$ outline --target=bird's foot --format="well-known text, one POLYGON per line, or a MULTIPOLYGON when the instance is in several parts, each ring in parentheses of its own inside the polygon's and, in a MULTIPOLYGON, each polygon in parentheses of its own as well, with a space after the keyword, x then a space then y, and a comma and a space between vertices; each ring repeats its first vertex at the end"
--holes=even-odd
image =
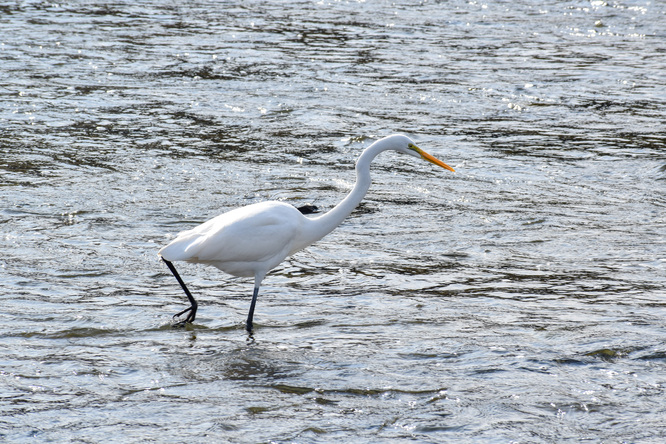
POLYGON ((191 323, 195 320, 197 308, 197 305, 192 305, 184 310, 175 314, 172 319, 175 319, 188 312, 189 312, 188 316, 185 319, 175 323, 173 326, 176 327, 184 327, 187 323, 191 323))

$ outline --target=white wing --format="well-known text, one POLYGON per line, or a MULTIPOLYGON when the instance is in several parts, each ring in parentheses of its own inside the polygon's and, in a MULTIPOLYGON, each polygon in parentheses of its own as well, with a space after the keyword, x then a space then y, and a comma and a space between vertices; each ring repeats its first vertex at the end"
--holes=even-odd
POLYGON ((293 243, 299 233, 304 219, 300 212, 292 206, 281 202, 264 202, 233 210, 216 217, 190 230, 182 232, 169 244, 160 250, 159 255, 170 261, 184 261, 210 263, 225 271, 238 275, 249 275, 254 273, 257 268, 264 268, 268 271, 284 259, 290 251, 293 243))

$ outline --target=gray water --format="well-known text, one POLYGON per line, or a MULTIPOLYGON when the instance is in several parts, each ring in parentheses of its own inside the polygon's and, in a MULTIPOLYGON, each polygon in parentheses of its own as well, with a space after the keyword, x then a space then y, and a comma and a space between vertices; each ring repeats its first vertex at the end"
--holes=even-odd
POLYGON ((666 130, 666 2, 658 1, 477 2, 135 1, 7 2, 0 4, 0 437, 7 442, 521 442, 662 442, 666 437, 666 130), (186 328, 172 328, 172 315, 188 306, 183 292, 155 253, 177 233, 234 207, 270 199, 331 209, 353 187, 355 157, 374 140, 397 131, 409 135, 424 149, 457 169, 455 174, 395 153, 384 153, 373 163, 373 184, 365 200, 343 225, 313 246, 287 260, 264 280, 251 337, 243 330, 253 283, 200 265, 176 264, 201 305, 196 322, 186 328))

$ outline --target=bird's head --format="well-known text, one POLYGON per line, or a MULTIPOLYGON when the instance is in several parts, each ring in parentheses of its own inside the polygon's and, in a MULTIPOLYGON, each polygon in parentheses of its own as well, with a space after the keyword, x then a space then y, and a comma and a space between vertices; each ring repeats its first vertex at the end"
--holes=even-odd
POLYGON ((399 152, 423 159, 448 170, 455 172, 454 169, 421 149, 408 137, 400 134, 389 136, 381 140, 380 142, 386 143, 389 148, 399 152))

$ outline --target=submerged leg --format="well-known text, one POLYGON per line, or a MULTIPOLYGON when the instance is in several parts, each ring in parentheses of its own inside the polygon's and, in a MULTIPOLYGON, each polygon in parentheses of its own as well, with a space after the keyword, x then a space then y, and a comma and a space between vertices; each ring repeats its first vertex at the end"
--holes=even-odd
POLYGON ((252 300, 247 320, 246 325, 246 330, 251 333, 252 332, 253 324, 253 317, 256 303, 259 290, 259 286, 255 286, 252 300))
POLYGON ((189 313, 185 320, 178 323, 177 325, 182 325, 193 322, 195 319, 198 305, 188 289, 171 262, 163 258, 162 258, 177 280, 181 286, 185 293, 191 305, 190 307, 174 315, 173 318, 181 316, 189 311, 189 313))

